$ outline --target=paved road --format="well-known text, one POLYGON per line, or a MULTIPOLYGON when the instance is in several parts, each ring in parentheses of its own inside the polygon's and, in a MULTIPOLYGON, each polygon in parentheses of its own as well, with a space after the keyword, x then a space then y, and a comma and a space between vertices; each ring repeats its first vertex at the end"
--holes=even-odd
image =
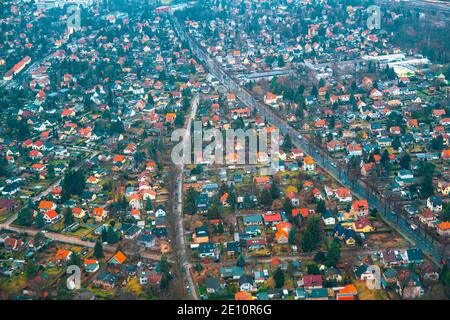
MULTIPOLYGON (((192 277, 191 270, 191 265, 187 253, 186 247, 185 232, 183 224, 183 191, 182 193, 183 182, 184 162, 178 165, 176 195, 176 202, 174 205, 174 212, 176 215, 176 239, 177 249, 179 254, 180 264, 183 268, 182 272, 185 285, 193 299, 198 300, 198 296, 195 284, 192 277)), ((190 133, 191 124, 196 115, 199 102, 199 95, 197 94, 193 99, 191 105, 191 111, 186 124, 186 133, 182 141, 186 144, 191 144, 191 139, 187 137, 190 133)))
MULTIPOLYGON (((290 126, 286 121, 275 114, 265 105, 255 100, 252 95, 239 85, 216 63, 211 58, 190 36, 173 15, 171 15, 176 31, 182 40, 188 43, 192 51, 197 57, 202 62, 207 66, 211 74, 215 76, 228 90, 234 92, 243 103, 252 108, 256 108, 263 117, 277 127, 284 134, 289 134, 293 143, 307 154, 313 157, 322 168, 336 180, 346 187, 349 187, 353 194, 360 198, 367 198, 370 193, 366 188, 359 183, 352 184, 346 172, 337 169, 329 159, 324 158, 314 146, 304 139, 299 137, 299 132, 290 126)), ((442 258, 440 250, 437 244, 429 241, 425 236, 418 232, 411 229, 409 224, 404 217, 398 215, 394 212, 389 210, 385 213, 385 204, 383 199, 378 198, 378 196, 372 196, 367 199, 372 208, 377 208, 378 212, 383 220, 407 239, 425 252, 435 263, 439 263, 442 258)))

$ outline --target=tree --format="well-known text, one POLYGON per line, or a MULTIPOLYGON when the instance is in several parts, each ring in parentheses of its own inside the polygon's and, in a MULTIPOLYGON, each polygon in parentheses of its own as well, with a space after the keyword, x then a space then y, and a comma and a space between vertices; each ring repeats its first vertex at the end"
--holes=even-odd
POLYGON ((278 288, 282 288, 284 284, 285 280, 284 276, 284 272, 280 269, 282 268, 277 268, 274 273, 273 277, 275 282, 275 287, 278 288))
POLYGON ((224 232, 224 228, 223 223, 219 223, 218 226, 217 231, 219 234, 223 234, 224 232))
POLYGON ((401 146, 400 138, 398 136, 394 137, 394 138, 392 142, 392 147, 396 150, 398 150, 401 146))
POLYGON ((314 260, 315 262, 322 263, 322 264, 326 262, 327 258, 324 252, 320 251, 315 255, 314 260))
POLYGON ((80 266, 82 265, 82 260, 79 254, 75 252, 73 252, 71 256, 69 264, 71 265, 75 265, 80 266))
POLYGON ((283 204, 283 211, 286 213, 287 217, 288 217, 292 219, 292 211, 293 207, 291 201, 291 200, 286 198, 283 204))
POLYGON ((320 270, 318 266, 316 264, 312 263, 311 263, 307 265, 307 271, 308 275, 318 275, 320 274, 320 270))
POLYGON ((174 122, 174 124, 176 128, 180 128, 183 127, 184 123, 184 117, 182 113, 180 112, 179 111, 176 115, 174 122))
POLYGON ((434 195, 434 188, 433 184, 432 175, 430 174, 426 174, 423 179, 420 185, 420 193, 423 198, 427 198, 434 195))
POLYGON ((62 202, 69 200, 71 195, 76 195, 80 196, 84 190, 86 182, 84 174, 81 170, 70 170, 65 176, 62 183, 62 202))
POLYGON ((197 201, 198 193, 195 189, 191 187, 187 191, 184 203, 184 212, 187 214, 193 215, 194 214, 197 212, 197 201))
POLYGON ((18 224, 24 226, 30 226, 32 223, 33 216, 33 212, 28 208, 23 208, 23 209, 19 211, 17 221, 18 224))
POLYGON ((112 227, 104 227, 102 230, 102 242, 106 242, 109 244, 113 244, 118 242, 119 241, 119 237, 112 227))
POLYGON ((99 259, 104 258, 103 247, 101 242, 100 241, 96 241, 94 249, 94 256, 99 259))
POLYGON ((44 229, 45 223, 44 217, 42 213, 42 212, 39 211, 37 214, 36 219, 36 223, 37 227, 42 229, 43 227, 44 229))
POLYGON ((328 267, 335 266, 339 261, 341 254, 341 250, 339 242, 335 239, 331 244, 326 256, 326 264, 328 267))
POLYGON ((148 199, 145 204, 145 209, 146 211, 150 211, 154 208, 153 207, 151 199, 148 199))
POLYGON ((66 208, 64 212, 64 222, 65 226, 69 226, 73 224, 74 222, 74 217, 71 209, 70 208, 66 208))
POLYGON ((281 68, 284 67, 285 64, 284 59, 282 55, 279 55, 277 59, 278 68, 279 67, 281 68))
POLYGON ((316 211, 321 214, 325 213, 326 211, 326 205, 324 200, 319 200, 318 204, 317 205, 316 211))
POLYGON ((290 152, 291 148, 292 150, 293 145, 290 137, 289 134, 286 134, 284 137, 282 147, 286 152, 290 152))
POLYGON ((273 201, 270 191, 266 189, 263 189, 262 193, 261 191, 260 203, 265 206, 271 206, 273 201))
POLYGON ((302 250, 305 252, 310 252, 314 250, 320 246, 322 239, 322 233, 320 221, 320 217, 311 217, 308 219, 308 223, 304 232, 303 237, 301 242, 302 250))
POLYGON ((270 188, 270 191, 272 199, 278 199, 280 196, 280 192, 277 184, 275 180, 272 180, 270 188))
POLYGON ((23 119, 19 122, 18 135, 18 139, 21 141, 28 139, 30 136, 30 132, 28 126, 28 125, 25 119, 23 119))
POLYGON ((35 247, 39 247, 40 245, 44 243, 45 239, 45 237, 44 233, 40 232, 36 233, 36 234, 33 239, 34 241, 34 245, 35 247))
POLYGON ((244 266, 245 268, 245 258, 243 254, 240 254, 237 260, 236 265, 243 268, 244 266))
POLYGON ((39 269, 38 265, 30 261, 30 262, 27 263, 24 268, 25 275, 28 280, 30 280, 37 276, 39 269))
POLYGON ((400 159, 399 163, 401 168, 404 169, 409 170, 410 168, 411 158, 409 154, 407 153, 405 153, 400 159))

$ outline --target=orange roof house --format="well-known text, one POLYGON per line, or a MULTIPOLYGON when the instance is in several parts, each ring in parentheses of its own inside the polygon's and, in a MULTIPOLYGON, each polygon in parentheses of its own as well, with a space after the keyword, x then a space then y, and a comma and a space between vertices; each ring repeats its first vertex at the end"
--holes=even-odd
POLYGON ((349 284, 347 285, 336 293, 336 300, 354 300, 357 294, 357 290, 354 284, 349 284))
POLYGON ((450 222, 442 222, 437 225, 437 233, 443 236, 449 236, 450 234, 450 222))
POLYGON ((72 252, 68 250, 65 250, 61 249, 59 250, 58 250, 55 256, 55 260, 58 261, 68 261, 70 258, 72 254, 72 252))
POLYGON ((46 211, 51 210, 56 208, 56 206, 53 201, 48 201, 42 200, 39 204, 39 209, 43 211, 46 211))
POLYGON ((112 163, 122 163, 122 164, 124 163, 126 158, 122 155, 115 155, 112 161, 114 162, 112 163))
POLYGON ((305 207, 303 208, 296 208, 292 209, 292 216, 295 217, 300 214, 304 218, 308 218, 309 214, 309 209, 305 207))
POLYGON ((110 264, 119 265, 123 264, 126 260, 127 259, 125 255, 120 251, 118 251, 110 260, 109 262, 110 264))
POLYGON ((166 116, 166 122, 170 122, 170 123, 174 122, 175 118, 176 118, 176 114, 174 113, 167 113, 166 116))
POLYGON ((357 200, 353 202, 352 206, 352 210, 358 212, 364 212, 368 211, 369 207, 368 201, 364 199, 365 200, 357 200))
POLYGON ((234 294, 236 295, 234 296, 235 300, 253 300, 255 299, 251 293, 242 291, 240 291, 234 294))
POLYGON ((258 184, 262 184, 269 183, 270 181, 270 177, 266 176, 261 176, 263 177, 256 177, 254 178, 254 182, 256 182, 258 184))
POLYGON ((450 149, 446 149, 448 150, 443 150, 441 154, 441 158, 446 159, 450 159, 450 149))

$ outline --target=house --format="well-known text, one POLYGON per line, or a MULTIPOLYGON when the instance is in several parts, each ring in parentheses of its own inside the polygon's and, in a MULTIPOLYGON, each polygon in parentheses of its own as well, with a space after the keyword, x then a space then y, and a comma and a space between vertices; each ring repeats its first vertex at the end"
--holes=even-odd
POLYGON ((323 280, 321 275, 305 275, 303 278, 303 285, 305 289, 313 289, 322 288, 323 284, 323 280))
POLYGON ((193 236, 194 243, 200 244, 201 243, 208 243, 209 241, 209 233, 206 227, 204 226, 200 226, 202 227, 197 227, 195 228, 195 232, 193 236))
POLYGON ((302 169, 305 171, 314 171, 316 167, 316 163, 314 159, 310 156, 308 156, 304 158, 303 163, 302 169))
POLYGON ((344 288, 340 289, 336 294, 336 300, 354 300, 357 295, 357 290, 354 284, 346 284, 344 288))
POLYGON ((238 291, 240 292, 235 293, 234 299, 237 300, 253 300, 256 298, 254 297, 253 297, 252 293, 243 291, 238 291))
POLYGON ((215 245, 212 243, 208 242, 206 243, 200 243, 199 246, 198 250, 199 252, 198 254, 200 258, 207 258, 205 257, 211 258, 215 257, 215 245))
POLYGON ((205 287, 208 294, 212 294, 217 293, 220 288, 220 279, 216 277, 206 277, 205 280, 205 287))
POLYGON ((353 198, 352 199, 352 195, 349 189, 347 188, 339 188, 335 190, 335 196, 339 201, 340 202, 351 202, 353 198))
POLYGON ((102 271, 93 281, 93 285, 97 287, 99 287, 105 290, 110 290, 114 288, 117 279, 116 275, 110 273, 105 271, 102 271))
POLYGON ((41 200, 38 207, 41 212, 52 210, 54 210, 56 209, 56 205, 53 201, 49 201, 41 200))
POLYGON ((20 249, 23 245, 23 241, 18 239, 8 237, 4 239, 4 247, 7 252, 16 251, 20 249))
POLYGON ((256 290, 256 285, 253 276, 249 275, 242 275, 239 279, 239 285, 240 291, 249 292, 256 290))
POLYGON ((108 263, 114 265, 121 265, 126 261, 127 257, 120 251, 118 251, 109 261, 108 263))
POLYGON ((264 223, 267 227, 268 226, 280 223, 282 220, 281 214, 279 213, 273 213, 269 214, 264 214, 263 217, 264 223))
POLYGON ((343 240, 348 246, 352 246, 356 244, 356 233, 353 229, 349 228, 345 228, 340 224, 338 224, 333 228, 334 236, 340 240, 343 240))
POLYGON ((361 144, 357 143, 352 143, 347 146, 347 151, 350 157, 351 156, 362 156, 362 149, 361 144))
POLYGON ((69 261, 73 254, 72 251, 67 250, 59 249, 56 254, 55 257, 55 261, 59 263, 64 263, 68 261, 69 261))
POLYGON ((247 215, 243 216, 243 221, 244 225, 248 226, 249 225, 262 225, 263 223, 263 217, 259 214, 250 214, 252 215, 247 215))
POLYGON ((367 200, 365 199, 361 200, 357 200, 352 203, 352 207, 351 208, 352 212, 355 212, 359 217, 363 217, 368 215, 369 211, 369 205, 367 200))
POLYGON ((93 209, 91 215, 95 220, 97 222, 101 222, 107 217, 107 213, 105 209, 101 207, 97 207, 93 209))
POLYGON ((226 242, 225 245, 225 252, 226 252, 228 256, 233 256, 241 252, 241 250, 239 246, 239 242, 237 241, 234 241, 230 242, 226 242))
POLYGON ((155 212, 155 218, 161 217, 165 217, 166 215, 166 213, 163 207, 162 206, 158 206, 155 212))
POLYGON ((328 300, 329 295, 328 293, 328 289, 326 288, 313 288, 315 289, 305 291, 307 292, 307 300, 328 300))
POLYGON ((427 199, 427 208, 428 208, 433 212, 438 212, 442 211, 443 207, 442 198, 438 196, 432 196, 427 199))
POLYGON ((361 265, 356 268, 355 268, 354 272, 357 279, 365 281, 369 280, 373 280, 375 276, 373 272, 370 269, 369 271, 368 265, 365 264, 361 264, 361 265))
POLYGON ((438 192, 444 195, 449 195, 450 193, 450 182, 444 181, 439 181, 437 185, 437 192, 438 192))
POLYGON ((333 214, 329 211, 326 211, 322 216, 322 220, 326 226, 335 225, 336 223, 336 219, 333 214))
POLYGON ((408 270, 400 270, 396 286, 396 291, 402 298, 407 299, 415 299, 420 297, 424 294, 424 290, 421 282, 419 276, 415 272, 408 270))
POLYGON ((369 221, 365 218, 364 218, 357 221, 353 222, 352 226, 354 231, 358 233, 364 233, 371 232, 375 230, 374 228, 369 221))
POLYGON ((236 266, 232 266, 230 267, 221 267, 220 270, 220 274, 221 278, 228 279, 230 278, 234 280, 238 280, 244 274, 244 270, 242 267, 236 266))
POLYGON ((414 248, 412 249, 407 249, 406 252, 407 259, 409 263, 414 264, 421 264, 424 262, 424 258, 423 253, 421 249, 414 248))
POLYGON ((84 267, 85 271, 89 273, 93 273, 99 270, 100 265, 98 261, 94 259, 84 259, 84 267))
POLYGON ((74 207, 76 208, 72 208, 72 213, 74 217, 79 219, 83 218, 86 214, 85 210, 79 207, 74 207))
POLYGON ((395 286, 397 282, 398 271, 394 268, 387 268, 383 273, 382 275, 381 284, 384 289, 395 286))
POLYGON ((154 236, 149 234, 142 234, 137 242, 137 244, 145 247, 146 248, 151 248, 155 247, 156 243, 156 240, 154 236))
POLYGON ((450 222, 441 222, 436 226, 438 234, 444 237, 446 237, 450 236, 450 222))
POLYGON ((50 224, 55 222, 62 216, 59 214, 54 210, 51 210, 46 212, 43 215, 43 217, 46 223, 50 224))
POLYGON ((289 239, 289 234, 292 228, 292 226, 289 222, 285 221, 284 221, 277 224, 277 231, 275 234, 275 236, 277 243, 281 244, 285 244, 288 243, 289 239))
POLYGON ((395 179, 396 182, 401 186, 414 183, 414 176, 412 172, 412 171, 405 169, 401 169, 403 170, 399 170, 395 179))

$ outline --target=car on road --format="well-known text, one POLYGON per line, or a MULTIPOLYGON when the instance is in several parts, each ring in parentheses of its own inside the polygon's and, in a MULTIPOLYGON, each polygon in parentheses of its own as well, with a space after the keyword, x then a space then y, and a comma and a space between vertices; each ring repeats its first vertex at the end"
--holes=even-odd
POLYGON ((418 229, 418 226, 416 224, 412 223, 411 222, 410 226, 413 231, 414 231, 418 229))
POLYGON ((335 162, 331 162, 331 166, 335 168, 337 168, 337 166, 335 162))

